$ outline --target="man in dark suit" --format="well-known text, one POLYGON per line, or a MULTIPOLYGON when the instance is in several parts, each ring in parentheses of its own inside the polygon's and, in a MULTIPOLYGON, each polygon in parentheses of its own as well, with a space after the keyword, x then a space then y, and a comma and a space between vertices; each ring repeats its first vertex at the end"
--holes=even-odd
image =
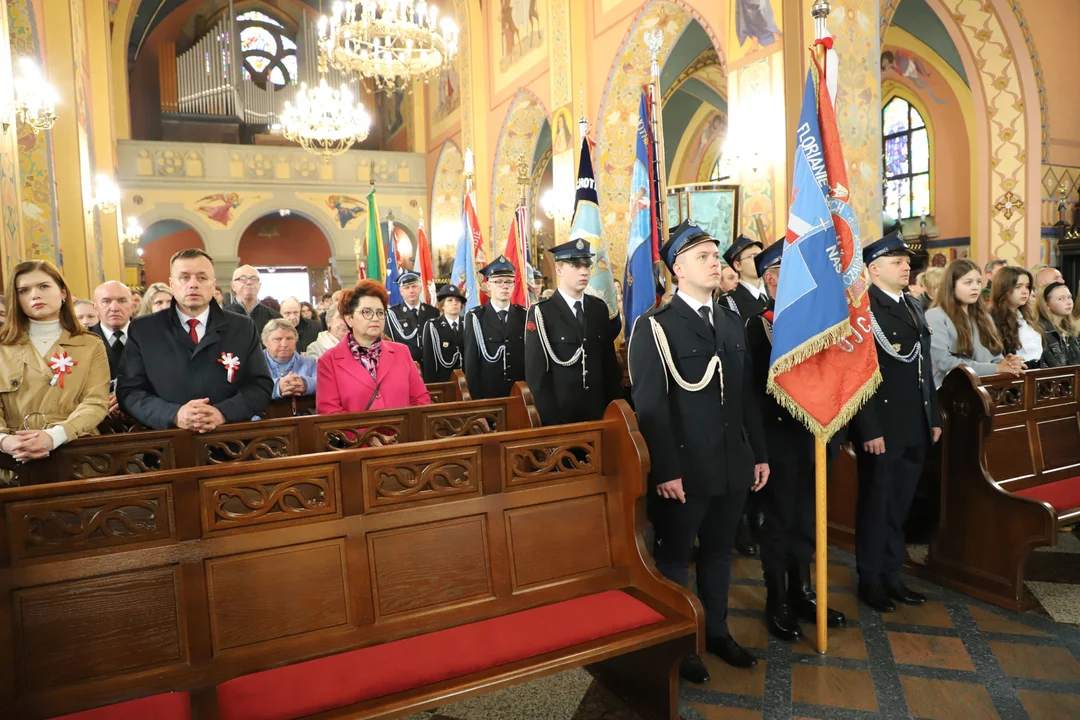
MULTIPOLYGON (((748 490, 758 491, 765 486, 769 475, 761 416, 756 393, 746 391, 752 376, 743 323, 737 315, 711 299, 720 282, 720 256, 717 240, 688 220, 673 229, 660 254, 679 286, 670 303, 643 316, 635 325, 629 348, 629 364, 636 415, 651 457, 649 485, 650 515, 656 535, 655 556, 657 570, 673 581, 688 587, 691 553, 697 539, 697 589, 706 613, 706 648, 735 667, 751 667, 757 660, 737 643, 728 632, 727 613, 732 543, 748 490)), ((684 679, 705 683, 709 674, 698 656, 689 656, 679 668, 684 679)))
POLYGON ((504 256, 499 257, 480 271, 486 280, 490 299, 488 303, 472 309, 466 314, 463 326, 463 348, 464 370, 472 399, 506 398, 515 382, 525 379, 524 339, 526 319, 526 309, 510 302, 514 286, 515 268, 504 256))
MULTIPOLYGON (((109 362, 111 379, 115 381, 120 369, 121 360, 127 341, 130 321, 135 308, 132 298, 132 291, 125 285, 117 281, 109 281, 98 286, 93 292, 93 303, 100 322, 88 329, 101 337, 104 342, 109 362)), ((110 395, 109 414, 114 417, 120 414, 114 386, 110 395)))
MULTIPOLYGON (((293 297, 281 301, 281 316, 296 328, 297 335, 296 352, 303 353, 307 350, 308 346, 318 338, 320 330, 316 320, 308 320, 302 317, 300 301, 293 297)), ((263 328, 258 328, 261 334, 263 328)))
MULTIPOLYGON (((738 280, 733 289, 720 299, 721 303, 737 311, 744 321, 767 310, 769 306, 769 298, 761 282, 754 260, 763 248, 763 244, 740 234, 724 254, 724 259, 727 264, 738 276, 738 280)), ((740 521, 735 543, 735 547, 743 556, 757 556, 752 527, 759 531, 764 519, 759 507, 757 496, 749 496, 744 514, 740 521)))
POLYGON ((397 279, 403 302, 389 307, 387 314, 387 331, 391 340, 407 345, 415 362, 423 362, 423 329, 426 323, 439 317, 438 309, 427 303, 421 302, 420 295, 422 288, 420 275, 411 271, 407 271, 400 274, 397 279))
POLYGON ((584 292, 589 282, 594 255, 587 240, 579 238, 551 248, 559 284, 555 294, 531 307, 526 327, 525 356, 525 375, 542 422, 549 426, 602 419, 609 402, 622 396, 622 372, 614 348, 615 336, 605 301, 584 292))
POLYGON ((212 258, 200 248, 177 252, 170 261, 170 284, 174 297, 171 309, 138 318, 132 322, 117 387, 121 409, 153 429, 179 428, 204 434, 227 422, 248 421, 264 409, 271 397, 273 384, 254 323, 247 317, 222 310, 213 299, 215 279, 212 258))
POLYGON ((243 265, 234 270, 231 286, 235 300, 223 308, 228 311, 247 316, 254 322, 257 332, 260 333, 267 323, 272 319, 283 317, 279 312, 261 303, 258 296, 261 289, 261 281, 259 273, 255 268, 249 265, 243 265))
MULTIPOLYGON (((769 483, 756 498, 765 518, 761 530, 761 562, 767 590, 766 609, 766 624, 771 634, 784 641, 793 642, 803 635, 798 621, 816 622, 816 600, 810 580, 810 566, 815 548, 815 448, 813 434, 766 390, 771 361, 773 313, 768 310, 746 320, 747 337, 752 359, 752 388, 759 398, 765 430, 770 468, 769 483)), ((771 301, 775 299, 785 241, 781 239, 756 256, 755 263, 771 301)), ((829 627, 838 627, 846 622, 843 614, 829 609, 827 616, 829 627)))
POLYGON ((941 418, 934 384, 930 350, 930 331, 917 303, 903 293, 909 282, 911 252, 898 231, 864 247, 863 254, 873 285, 868 290, 882 382, 874 396, 864 405, 852 422, 852 437, 857 454, 859 485, 856 526, 856 561, 859 577, 858 594, 866 604, 883 613, 895 610, 894 601, 916 605, 927 599, 904 585, 900 574, 905 552, 903 529, 927 453, 941 435, 941 418))

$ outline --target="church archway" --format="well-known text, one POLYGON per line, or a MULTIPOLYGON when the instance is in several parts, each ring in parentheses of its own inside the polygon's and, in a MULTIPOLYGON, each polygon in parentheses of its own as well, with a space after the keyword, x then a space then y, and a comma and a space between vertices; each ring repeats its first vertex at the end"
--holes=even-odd
POLYGON ((183 220, 170 218, 155 221, 145 228, 138 244, 137 249, 141 267, 140 280, 148 284, 156 282, 168 282, 169 274, 169 262, 173 254, 181 250, 192 248, 206 249, 203 238, 195 228, 183 220))
MULTIPOLYGON (((241 235, 237 249, 238 264, 270 269, 276 272, 307 275, 307 291, 300 294, 301 283, 296 283, 298 290, 289 292, 304 300, 321 297, 323 293, 333 291, 336 281, 331 270, 332 247, 325 233, 320 226, 302 214, 293 212, 284 215, 279 212, 262 215, 247 226, 241 235)), ((273 292, 264 279, 264 293, 273 296, 273 292)))
POLYGON ((531 173, 536 148, 546 127, 550 137, 550 125, 548 113, 540 99, 527 89, 520 89, 515 96, 504 119, 495 155, 491 198, 493 219, 490 242, 496 256, 504 246, 521 192, 518 182, 518 165, 524 159, 531 173))

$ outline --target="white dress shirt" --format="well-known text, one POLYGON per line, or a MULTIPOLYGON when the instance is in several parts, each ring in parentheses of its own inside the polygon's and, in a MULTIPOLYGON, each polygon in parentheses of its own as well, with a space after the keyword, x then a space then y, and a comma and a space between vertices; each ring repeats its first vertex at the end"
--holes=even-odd
POLYGON ((120 332, 123 336, 120 340, 121 343, 126 346, 130 324, 130 321, 121 328, 117 330, 111 330, 102 324, 101 327, 105 335, 106 340, 110 346, 114 346, 115 340, 114 336, 116 332, 120 332))
POLYGON ((576 299, 573 298, 561 288, 558 288, 558 292, 567 304, 572 314, 576 314, 576 304, 581 303, 583 313, 584 311, 584 292, 580 298, 576 299))
POLYGON ((187 333, 189 330, 188 320, 198 320, 196 327, 196 334, 200 343, 205 335, 210 308, 209 305, 198 317, 193 317, 186 315, 178 305, 176 311, 179 317, 182 326, 187 333))
POLYGON ((753 285, 744 280, 740 280, 740 284, 747 288, 753 295, 757 299, 761 300, 766 293, 764 286, 759 285, 753 285))
POLYGON ((700 308, 705 307, 709 307, 709 323, 714 326, 713 307, 711 300, 709 303, 702 303, 679 289, 676 294, 697 314, 700 315, 700 308))

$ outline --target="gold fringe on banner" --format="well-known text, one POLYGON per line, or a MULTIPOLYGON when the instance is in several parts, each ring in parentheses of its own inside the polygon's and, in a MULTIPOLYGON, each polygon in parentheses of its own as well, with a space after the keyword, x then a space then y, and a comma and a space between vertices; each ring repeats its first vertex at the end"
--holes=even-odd
POLYGON ((817 354, 834 345, 852 334, 850 319, 846 318, 836 325, 805 341, 786 353, 770 366, 768 386, 771 388, 775 377, 786 372, 817 354))

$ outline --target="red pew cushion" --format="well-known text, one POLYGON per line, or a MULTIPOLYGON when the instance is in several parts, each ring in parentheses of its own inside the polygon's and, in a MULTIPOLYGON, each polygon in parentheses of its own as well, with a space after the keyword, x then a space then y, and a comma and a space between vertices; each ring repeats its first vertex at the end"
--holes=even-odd
POLYGON ((1058 512, 1063 512, 1080 507, 1080 476, 1016 491, 1015 494, 1049 503, 1058 512))
POLYGON ((59 717, 53 720, 191 720, 191 709, 189 694, 182 691, 151 696, 108 706, 97 708, 59 717))
POLYGON ((287 720, 450 679, 659 622, 664 616, 622 591, 608 591, 487 620, 240 677, 220 685, 217 694, 220 720, 287 720))

